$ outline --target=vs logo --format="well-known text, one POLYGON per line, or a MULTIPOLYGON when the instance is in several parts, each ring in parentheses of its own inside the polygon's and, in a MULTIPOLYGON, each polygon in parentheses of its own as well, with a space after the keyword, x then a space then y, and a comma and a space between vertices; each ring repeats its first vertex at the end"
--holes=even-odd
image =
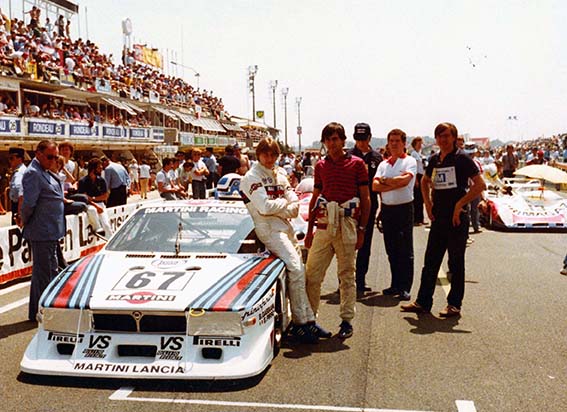
POLYGON ((111 336, 106 335, 102 335, 100 336, 90 336, 89 343, 89 349, 106 349, 110 346, 111 336))
POLYGON ((184 337, 161 337, 161 341, 160 348, 162 350, 172 350, 176 351, 181 349, 182 347, 184 337))

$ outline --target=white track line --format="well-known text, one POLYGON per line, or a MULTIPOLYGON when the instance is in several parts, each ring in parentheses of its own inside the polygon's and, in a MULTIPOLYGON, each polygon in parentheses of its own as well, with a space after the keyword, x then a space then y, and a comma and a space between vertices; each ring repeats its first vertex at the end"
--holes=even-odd
POLYGON ((29 286, 31 282, 29 281, 21 283, 20 283, 7 288, 2 290, 0 290, 0 296, 7 294, 19 289, 29 286))
POLYGON ((26 297, 7 305, 0 307, 0 314, 4 313, 24 305, 28 303, 29 301, 29 297, 26 297))
POLYGON ((345 407, 321 405, 282 404, 243 402, 213 401, 207 400, 180 399, 164 398, 152 398, 132 397, 128 396, 133 392, 134 388, 130 387, 122 387, 113 393, 109 398, 110 400, 121 401, 154 402, 152 403, 171 403, 216 406, 266 408, 300 410, 309 410, 339 412, 425 412, 425 411, 389 409, 350 407, 345 407))
POLYGON ((459 412, 477 412, 473 401, 467 400, 457 400, 455 401, 458 411, 459 412))

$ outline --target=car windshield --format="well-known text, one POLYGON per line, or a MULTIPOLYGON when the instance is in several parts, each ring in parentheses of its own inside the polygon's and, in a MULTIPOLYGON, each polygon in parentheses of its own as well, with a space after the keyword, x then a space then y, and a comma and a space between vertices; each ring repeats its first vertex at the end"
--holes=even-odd
POLYGON ((165 206, 150 207, 137 211, 134 216, 125 223, 108 243, 106 250, 113 251, 136 252, 195 253, 256 253, 261 246, 257 239, 253 230, 253 221, 244 207, 217 205, 165 206))

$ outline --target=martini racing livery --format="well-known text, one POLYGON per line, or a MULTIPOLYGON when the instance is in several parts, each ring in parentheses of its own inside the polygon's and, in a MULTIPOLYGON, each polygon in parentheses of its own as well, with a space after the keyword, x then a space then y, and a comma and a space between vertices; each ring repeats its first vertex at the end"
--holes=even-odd
POLYGON ((495 229, 515 231, 528 231, 532 230, 545 231, 567 231, 567 200, 557 193, 543 188, 538 179, 528 179, 515 178, 511 179, 505 179, 503 183, 498 181, 488 185, 489 190, 485 193, 484 198, 479 205, 481 221, 487 227, 495 229))
POLYGON ((49 285, 40 299, 39 328, 21 360, 21 371, 32 374, 103 377, 112 378, 219 379, 243 378, 259 374, 269 365, 278 351, 281 339, 290 322, 286 285, 286 270, 282 260, 264 252, 264 247, 256 238, 251 217, 242 202, 223 202, 216 200, 192 200, 148 204, 137 211, 124 223, 100 252, 83 258, 69 266, 49 285))

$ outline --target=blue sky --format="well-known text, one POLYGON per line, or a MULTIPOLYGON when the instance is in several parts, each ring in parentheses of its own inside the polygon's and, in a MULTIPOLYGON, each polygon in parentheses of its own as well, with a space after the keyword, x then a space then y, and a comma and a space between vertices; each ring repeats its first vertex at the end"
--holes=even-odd
MULTIPOLYGON (((297 112, 295 102, 297 96, 302 96, 301 113, 304 144, 319 139, 322 126, 331 121, 341 121, 350 136, 355 122, 370 122, 375 137, 384 137, 391 128, 401 128, 411 135, 431 135, 436 123, 450 121, 456 124, 460 132, 476 137, 486 136, 503 140, 538 137, 567 131, 567 70, 565 44, 566 1, 493 1, 411 0, 403 1, 237 0, 139 1, 81 0, 80 34, 85 37, 88 17, 89 37, 107 51, 119 57, 122 42, 121 21, 128 16, 132 21, 135 39, 161 49, 176 50, 176 60, 194 68, 201 73, 201 86, 222 97, 229 112, 236 115, 251 116, 251 100, 247 90, 247 66, 258 65, 256 80, 256 110, 266 110, 266 123, 273 123, 270 80, 278 79, 277 106, 277 126, 283 129, 283 110, 281 86, 288 87, 288 141, 296 145, 297 112), (518 120, 508 120, 508 116, 516 116, 518 120)), ((191 70, 179 71, 189 81, 195 81, 191 70)), ((13 14, 22 12, 17 0, 12 0, 13 14)), ((7 11, 7 0, 1 0, 0 5, 7 11)), ((78 23, 73 21, 73 29, 78 36, 78 23)))

